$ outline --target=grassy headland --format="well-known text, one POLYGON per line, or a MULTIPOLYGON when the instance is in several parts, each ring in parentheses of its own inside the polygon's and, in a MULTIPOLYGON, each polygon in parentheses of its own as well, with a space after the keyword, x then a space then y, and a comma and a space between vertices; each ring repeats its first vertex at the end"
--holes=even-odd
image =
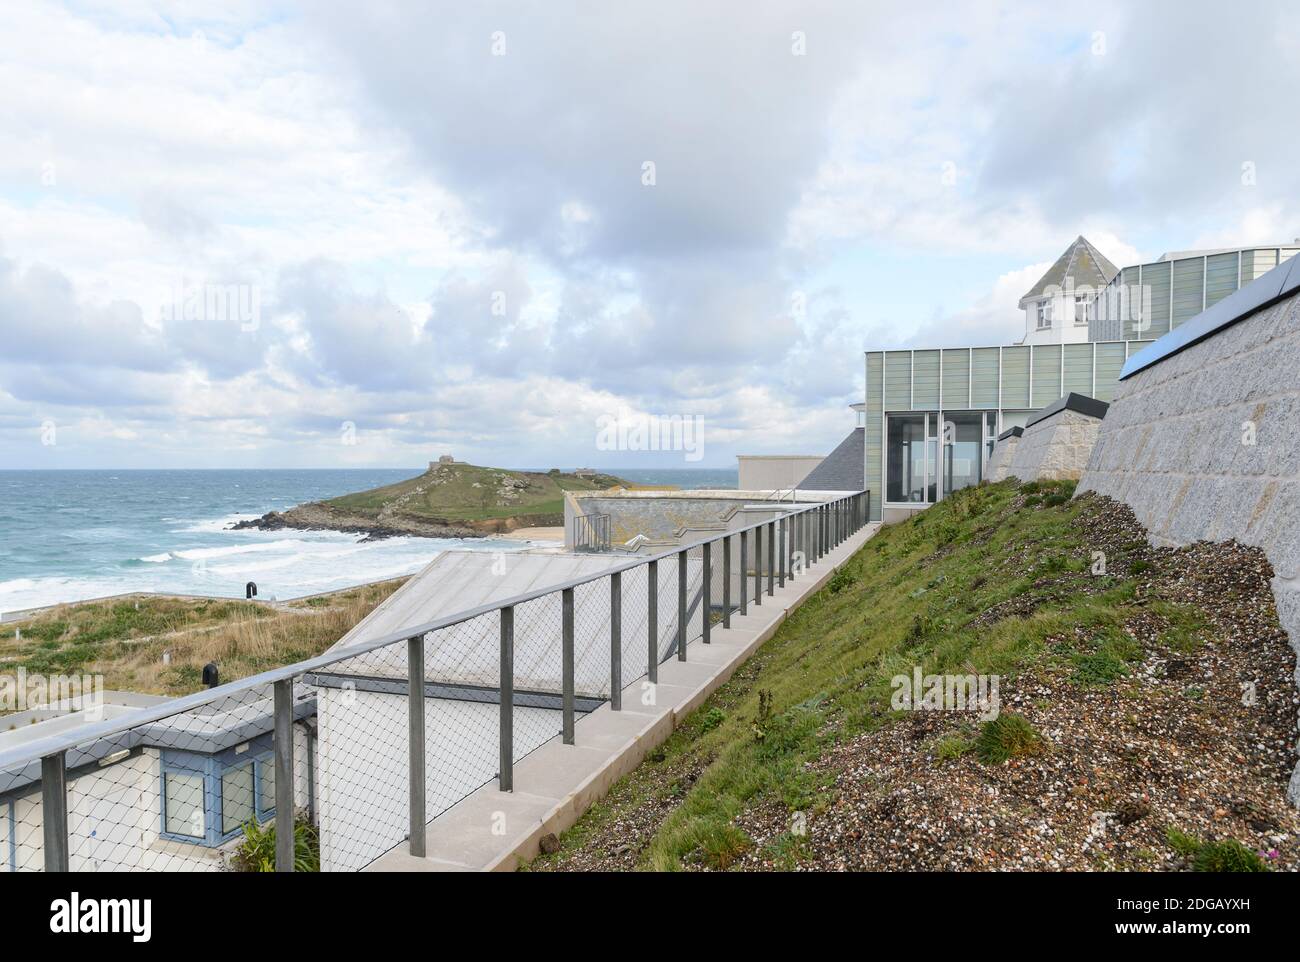
POLYGON ((628 484, 617 477, 600 474, 584 477, 558 471, 526 472, 457 463, 435 464, 420 476, 391 485, 297 506, 284 512, 272 512, 253 522, 243 522, 235 527, 321 529, 338 530, 380 537, 399 535, 419 535, 435 537, 471 537, 508 532, 519 528, 562 524, 564 491, 595 491, 628 484))

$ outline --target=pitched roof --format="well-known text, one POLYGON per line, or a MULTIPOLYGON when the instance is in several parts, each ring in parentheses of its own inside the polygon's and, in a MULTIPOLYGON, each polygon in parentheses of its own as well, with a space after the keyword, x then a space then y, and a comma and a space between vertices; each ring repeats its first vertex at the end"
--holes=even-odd
POLYGON ((1041 297, 1049 287, 1066 288, 1066 278, 1073 278, 1073 288, 1088 287, 1098 289, 1105 286, 1118 273, 1118 269, 1085 238, 1081 234, 1039 280, 1021 299, 1022 303, 1028 299, 1041 297))
POLYGON ((864 428, 859 427, 854 429, 816 468, 795 487, 799 489, 834 491, 859 491, 864 489, 864 428))

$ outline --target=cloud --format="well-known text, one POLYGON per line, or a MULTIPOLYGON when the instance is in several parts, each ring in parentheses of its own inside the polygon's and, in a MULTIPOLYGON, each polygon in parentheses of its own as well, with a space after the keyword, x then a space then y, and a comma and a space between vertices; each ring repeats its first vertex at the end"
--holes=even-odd
POLYGON ((1225 21, 1213 3, 1042 6, 721 3, 609 4, 234 2, 219 9, 185 0, 0 6, 0 338, 0 458, 31 463, 32 425, 56 417, 81 463, 420 464, 439 449, 504 464, 595 463, 594 419, 621 410, 706 417, 708 464, 729 465, 738 451, 829 450, 853 422, 843 407, 860 394, 864 348, 1011 342, 1024 332, 1017 299, 1079 232, 1122 266, 1172 250, 1296 237, 1298 136, 1271 101, 1300 67, 1300 13, 1249 2, 1225 21), (176 310, 191 290, 257 295, 256 324, 225 312, 176 310), (342 424, 356 425, 360 444, 340 446, 342 424))

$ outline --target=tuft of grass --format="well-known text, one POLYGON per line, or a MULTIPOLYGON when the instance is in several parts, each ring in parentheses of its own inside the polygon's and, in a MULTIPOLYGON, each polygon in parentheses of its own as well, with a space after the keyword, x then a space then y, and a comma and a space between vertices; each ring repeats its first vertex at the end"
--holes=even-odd
POLYGON ((1012 758, 1037 754, 1043 750, 1044 744, 1042 737, 1023 716, 1012 713, 1002 713, 997 718, 983 724, 973 747, 980 760, 989 765, 1001 764, 1012 758))
POLYGON ((1268 872, 1269 868, 1261 856, 1235 839, 1226 839, 1221 841, 1205 843, 1194 857, 1193 867, 1196 872, 1231 872, 1235 873, 1248 872, 1268 872))
POLYGON ((942 763, 954 760, 970 752, 976 748, 975 743, 972 739, 954 735, 949 735, 943 737, 936 742, 934 750, 937 762, 942 763))
POLYGON ((1171 825, 1166 829, 1166 839, 1171 848, 1180 856, 1190 862, 1194 871, 1220 873, 1263 872, 1271 871, 1266 862, 1259 854, 1235 839, 1230 838, 1217 841, 1204 842, 1171 825))
POLYGON ((744 832, 732 824, 720 823, 710 821, 702 823, 696 827, 693 840, 697 849, 701 852, 705 863, 712 868, 722 870, 729 868, 754 846, 753 840, 744 832))
POLYGON ((854 583, 852 576, 846 568, 839 568, 832 576, 827 585, 832 594, 837 594, 854 583))

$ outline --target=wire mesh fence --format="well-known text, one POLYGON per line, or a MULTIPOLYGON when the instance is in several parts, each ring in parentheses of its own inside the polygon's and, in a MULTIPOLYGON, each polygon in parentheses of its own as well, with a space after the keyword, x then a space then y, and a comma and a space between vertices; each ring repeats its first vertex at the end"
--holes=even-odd
POLYGON ((597 573, 377 639, 340 645, 323 656, 170 702, 143 707, 86 701, 58 705, 58 721, 7 734, 0 716, 0 853, 11 871, 360 870, 399 846, 424 854, 426 825, 478 790, 513 790, 515 764, 552 739, 573 742, 575 721, 604 703, 620 710, 625 688, 657 677, 660 664, 690 657, 693 646, 711 638, 723 624, 764 599, 868 521, 866 492, 816 506, 782 505, 759 523, 660 555, 614 562, 597 573))

